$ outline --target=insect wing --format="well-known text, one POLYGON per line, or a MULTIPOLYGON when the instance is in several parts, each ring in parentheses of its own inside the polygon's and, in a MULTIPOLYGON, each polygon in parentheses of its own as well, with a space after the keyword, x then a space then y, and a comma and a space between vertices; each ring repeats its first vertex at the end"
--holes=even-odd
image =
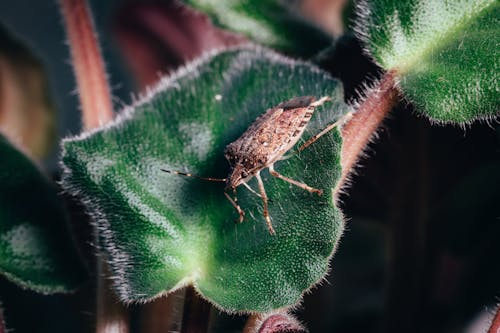
POLYGON ((297 108, 284 111, 278 118, 274 126, 275 129, 273 137, 272 144, 269 148, 269 162, 271 163, 278 160, 289 150, 295 145, 302 135, 314 112, 314 108, 309 108, 297 108))
POLYGON ((254 121, 250 127, 235 141, 227 146, 225 152, 225 156, 231 166, 238 164, 245 165, 247 170, 251 170, 260 165, 264 165, 267 160, 268 143, 272 140, 273 134, 273 130, 270 124, 276 123, 283 110, 274 108, 269 110, 254 121))

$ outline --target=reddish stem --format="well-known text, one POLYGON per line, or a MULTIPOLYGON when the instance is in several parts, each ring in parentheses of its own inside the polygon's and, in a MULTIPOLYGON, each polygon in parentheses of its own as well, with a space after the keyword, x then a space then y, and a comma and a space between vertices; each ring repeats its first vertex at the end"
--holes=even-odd
POLYGON ((140 327, 139 332, 152 333, 179 332, 182 321, 183 313, 184 295, 185 291, 181 289, 169 294, 167 296, 163 296, 145 304, 140 309, 140 327))
POLYGON ((500 333, 500 305, 497 310, 496 314, 487 333, 500 333))
POLYGON ((347 177, 353 169, 360 156, 370 140, 374 135, 382 122, 396 103, 397 103, 399 95, 395 82, 395 73, 390 71, 380 80, 376 87, 368 91, 368 94, 352 118, 342 129, 343 144, 341 152, 341 156, 342 176, 339 184, 345 184, 347 177))
POLYGON ((97 286, 96 291, 97 295, 96 310, 96 333, 129 333, 129 321, 127 308, 121 303, 112 288, 109 278, 108 265, 102 258, 98 257, 97 260, 97 286))
POLYGON ((193 287, 190 286, 185 289, 185 297, 183 315, 181 333, 205 333, 208 331, 211 308, 209 304, 204 300, 199 297, 193 287))
POLYGON ((113 119, 113 115, 110 90, 105 72, 105 69, 95 32, 94 26, 89 9, 85 0, 61 0, 60 3, 68 37, 81 104, 83 117, 83 124, 86 129, 92 129, 101 126, 105 124, 113 119))
POLYGON ((259 327, 258 333, 305 333, 306 331, 299 323, 288 316, 282 315, 273 315, 265 320, 260 328, 259 327))
MULTIPOLYGON (((60 5, 68 37, 79 94, 82 111, 83 125, 87 130, 99 127, 113 120, 113 114, 110 91, 105 71, 104 62, 102 58, 89 8, 85 0, 60 0, 60 5)), ((128 316, 126 308, 120 303, 112 290, 108 278, 107 265, 102 258, 97 257, 97 314, 96 333, 128 333, 128 316)))
POLYGON ((291 315, 287 313, 279 313, 264 314, 254 315, 250 317, 244 329, 243 333, 304 333, 308 331, 291 315))

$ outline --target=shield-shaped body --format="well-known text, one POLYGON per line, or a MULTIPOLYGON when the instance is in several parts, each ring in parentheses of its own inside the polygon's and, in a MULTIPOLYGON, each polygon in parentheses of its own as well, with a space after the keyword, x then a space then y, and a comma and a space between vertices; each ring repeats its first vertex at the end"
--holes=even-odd
POLYGON ((231 168, 230 176, 227 179, 227 188, 234 188, 249 180, 256 175, 256 173, 281 159, 285 153, 295 145, 302 135, 316 108, 312 104, 316 99, 312 96, 295 97, 268 110, 253 123, 238 139, 227 146, 225 152, 225 156, 229 163, 231 168))

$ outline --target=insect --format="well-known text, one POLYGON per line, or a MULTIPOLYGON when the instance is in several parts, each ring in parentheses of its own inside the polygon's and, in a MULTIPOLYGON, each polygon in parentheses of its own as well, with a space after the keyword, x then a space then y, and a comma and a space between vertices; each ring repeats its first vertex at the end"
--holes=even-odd
MULTIPOLYGON (((209 181, 225 182, 224 194, 238 213, 240 224, 244 219, 245 213, 237 202, 236 188, 242 185, 261 198, 263 203, 263 214, 269 231, 271 235, 275 234, 268 208, 268 198, 260 172, 268 167, 271 175, 317 195, 322 195, 322 190, 314 188, 306 184, 284 176, 275 170, 274 164, 289 157, 284 155, 294 146, 301 137, 314 112, 316 107, 320 106, 331 99, 326 96, 316 100, 314 96, 303 96, 293 98, 267 110, 264 114, 257 118, 243 134, 235 141, 226 146, 224 155, 230 166, 230 171, 227 178, 220 178, 202 177, 187 173, 162 169, 162 171, 209 181), (257 181, 259 194, 246 183, 255 176, 257 181), (232 190, 234 198, 227 193, 232 190)), ((339 121, 329 125, 319 133, 315 135, 298 148, 299 153, 322 136, 338 125, 339 121)))

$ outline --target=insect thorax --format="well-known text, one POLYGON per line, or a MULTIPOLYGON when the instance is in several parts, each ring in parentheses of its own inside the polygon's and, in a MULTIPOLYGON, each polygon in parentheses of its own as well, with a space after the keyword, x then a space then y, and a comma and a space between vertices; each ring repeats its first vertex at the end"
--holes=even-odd
POLYGON ((293 147, 300 138, 314 111, 314 107, 310 105, 315 98, 311 96, 301 96, 282 103, 276 107, 269 109, 252 123, 250 127, 235 141, 229 144, 226 148, 224 154, 230 165, 231 169, 228 183, 235 185, 241 183, 241 179, 249 179, 256 173, 277 161, 289 150, 293 147))

